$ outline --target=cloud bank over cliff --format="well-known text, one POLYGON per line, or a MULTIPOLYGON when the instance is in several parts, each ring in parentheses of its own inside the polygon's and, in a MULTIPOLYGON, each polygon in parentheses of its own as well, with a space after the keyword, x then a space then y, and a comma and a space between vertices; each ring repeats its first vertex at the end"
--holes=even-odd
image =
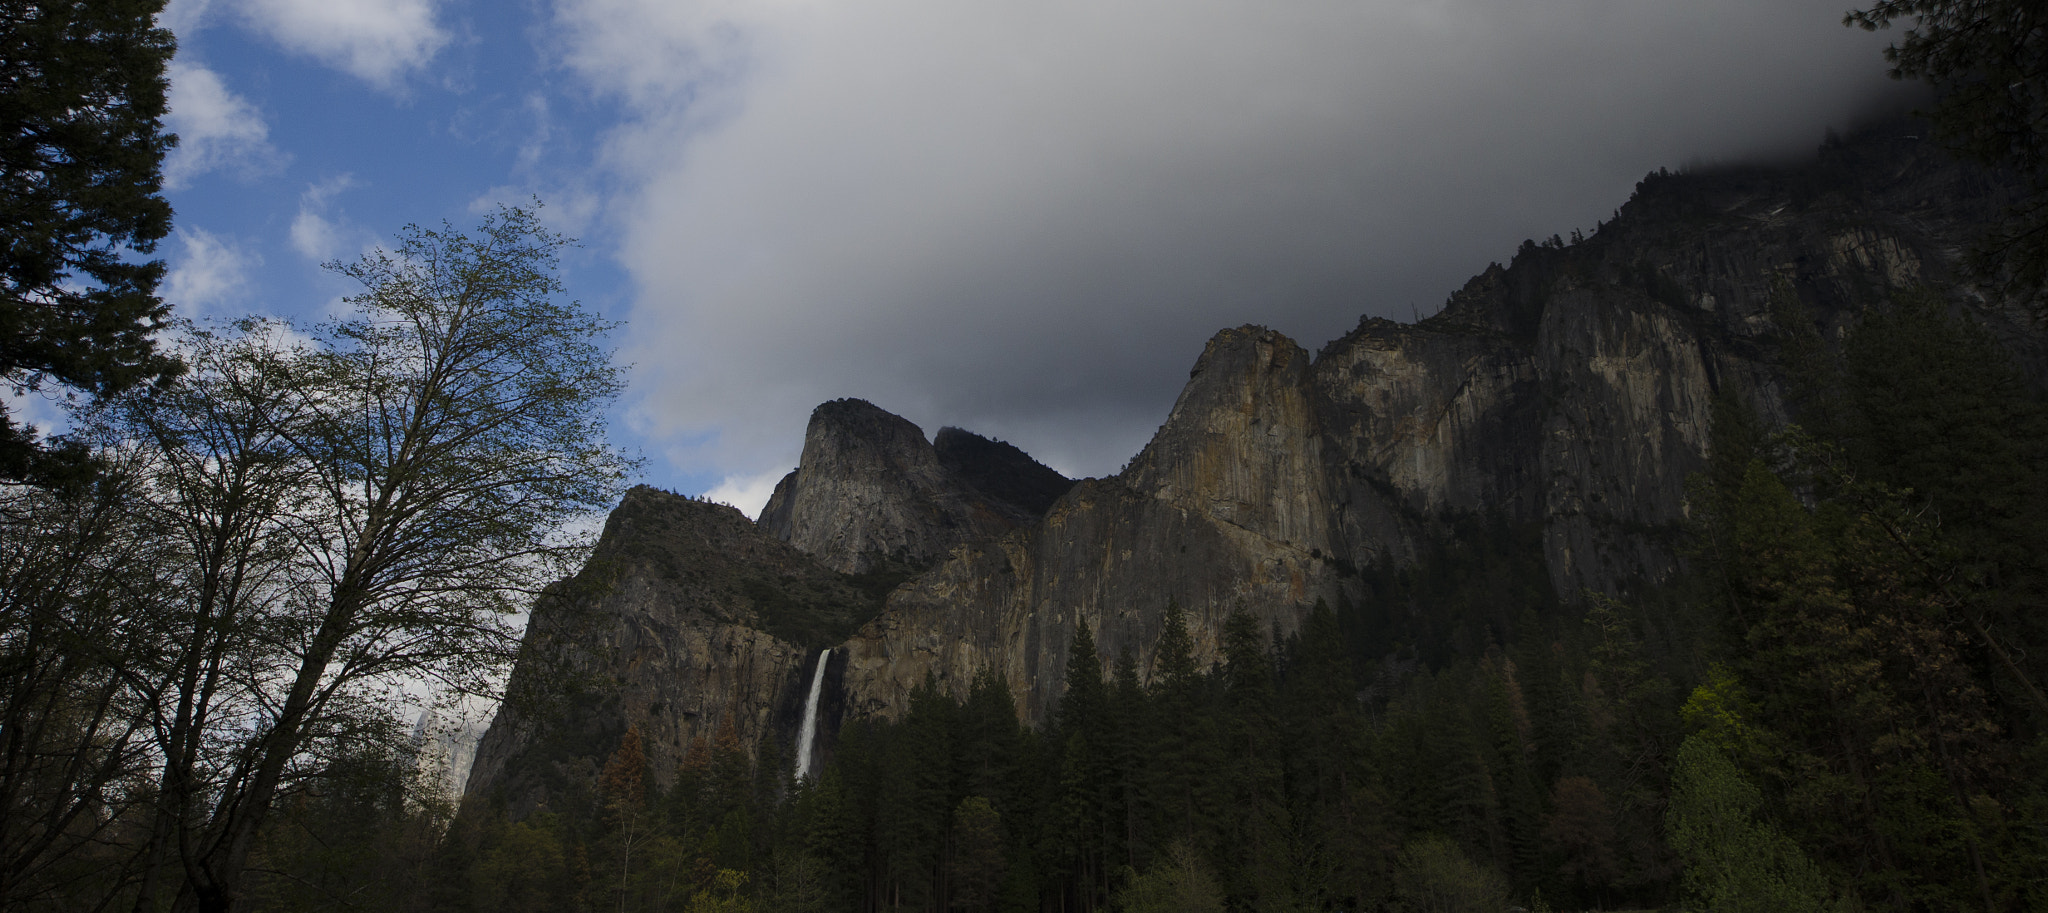
POLYGON ((1666 165, 1803 152, 1887 93, 1878 37, 1842 28, 1840 0, 1729 0, 1710 4, 1624 0, 1312 0, 1283 4, 1202 0, 827 3, 820 0, 564 0, 557 7, 561 59, 601 96, 621 101, 631 120, 609 135, 604 159, 629 188, 618 200, 623 260, 637 285, 625 355, 636 364, 637 419, 670 461, 743 477, 793 465, 809 407, 835 396, 861 396, 924 425, 956 424, 1008 439, 1071 475, 1113 473, 1156 428, 1205 338, 1221 326, 1265 322, 1315 348, 1366 315, 1430 314, 1462 280, 1528 238, 1594 228, 1644 173, 1666 165))

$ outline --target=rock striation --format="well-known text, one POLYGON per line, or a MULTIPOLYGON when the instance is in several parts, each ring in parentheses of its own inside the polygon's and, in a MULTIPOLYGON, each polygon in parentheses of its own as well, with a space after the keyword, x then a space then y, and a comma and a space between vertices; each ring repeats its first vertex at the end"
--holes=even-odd
MULTIPOLYGON (((1686 477, 1706 465, 1716 399, 1739 401, 1771 425, 1799 417, 1785 354, 1793 339, 1834 340, 1900 292, 1940 295, 1986 324, 2037 382, 2048 380, 2048 345, 2025 311, 1962 281, 1961 253, 2008 201, 2004 185, 1895 127, 1832 143, 1806 166, 1652 175, 1592 237, 1526 243, 1507 266, 1492 265, 1455 293, 1440 314, 1410 325, 1370 317, 1313 356, 1285 335, 1251 325, 1212 337, 1160 431, 1118 476, 1072 483, 1009 446, 947 428, 930 444, 915 425, 858 399, 825 403, 811 416, 800 467, 781 482, 756 529, 731 510, 637 489, 615 513, 596 562, 614 588, 575 624, 542 607, 529 636, 576 655, 575 668, 614 695, 578 723, 590 736, 641 724, 658 781, 673 769, 675 753, 729 719, 746 742, 794 733, 791 705, 818 647, 835 645, 825 741, 840 721, 895 714, 926 675, 960 691, 984 668, 1001 672, 1027 721, 1043 721, 1062 693, 1067 649, 1077 626, 1087 625, 1107 660, 1129 649, 1145 676, 1170 603, 1186 611, 1200 662, 1215 658, 1222 618, 1241 608, 1287 634, 1316 600, 1358 607, 1374 598, 1367 571, 1417 562, 1475 518, 1531 532, 1532 559, 1562 602, 1589 592, 1623 593, 1669 580, 1681 569, 1686 477)), ((508 710, 483 741, 470 793, 530 777, 542 738, 508 710)))
POLYGON ((879 598, 777 539, 732 507, 683 497, 643 486, 631 489, 608 520, 592 559, 579 577, 537 602, 526 638, 527 658, 515 668, 510 689, 515 698, 502 707, 478 747, 466 794, 494 796, 520 815, 564 793, 586 788, 628 727, 638 726, 654 784, 665 789, 692 746, 708 745, 725 726, 746 746, 794 725, 817 648, 837 642, 879 608, 879 598))
POLYGON ((1241 607, 1286 634, 1315 599, 1357 604, 1373 597, 1356 570, 1405 564, 1441 545, 1470 517, 1535 531, 1542 565, 1558 598, 1574 603, 1586 592, 1625 593, 1669 580, 1681 567, 1686 478, 1707 464, 1715 398, 1731 397, 1774 425, 1794 418, 1781 349, 1793 334, 1832 339, 1898 292, 1927 287, 2005 331, 2022 360, 2041 363, 2038 334, 1958 278, 1958 254, 1999 209, 1999 184, 1896 129, 1829 146, 1805 169, 1747 168, 1646 178, 1631 201, 1588 239, 1525 244, 1509 266, 1492 265, 1454 295, 1440 314, 1411 326, 1370 317, 1312 358, 1285 336, 1253 326, 1222 331, 1209 342, 1170 416, 1142 453, 1118 477, 1082 483, 1037 525, 964 551, 904 585, 848 644, 845 713, 892 714, 927 673, 957 690, 984 666, 1003 672, 1025 717, 1041 721, 1061 692, 1066 649, 1076 625, 1088 625, 1106 658, 1128 648, 1146 674, 1169 599, 1186 610, 1202 658, 1213 658, 1220 619, 1241 607))
POLYGON ((1309 355, 1285 336, 1253 326, 1224 331, 1209 343, 1170 416, 1152 443, 1118 478, 1084 481, 1057 502, 1040 523, 991 542, 973 545, 892 593, 886 610, 847 641, 846 714, 893 713, 929 672, 953 687, 964 687, 983 666, 1001 671, 1027 719, 1042 719, 1061 693, 1068 649, 1076 625, 1087 624, 1108 658, 1127 648, 1147 668, 1171 598, 1187 609, 1199 657, 1214 658, 1222 618, 1241 606, 1291 631, 1301 608, 1340 592, 1329 536, 1320 444, 1310 415, 1309 355))

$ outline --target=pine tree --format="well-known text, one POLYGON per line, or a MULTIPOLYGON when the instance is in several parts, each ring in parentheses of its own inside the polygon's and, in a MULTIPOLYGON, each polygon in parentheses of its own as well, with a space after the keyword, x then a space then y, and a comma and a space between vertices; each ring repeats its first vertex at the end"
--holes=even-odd
POLYGON ((1213 816, 1220 809, 1221 797, 1216 794, 1217 719, 1213 708, 1204 704, 1204 683, 1196 672, 1191 636, 1178 601, 1168 600, 1162 632, 1154 650, 1151 708, 1160 725, 1149 728, 1148 764, 1144 780, 1145 803, 1152 823, 1148 830, 1164 839, 1206 840, 1213 816))
POLYGON ((1058 728, 1064 733, 1097 734, 1106 723, 1107 694, 1102 675, 1102 666, 1093 635, 1085 623, 1078 623, 1070 644, 1065 669, 1065 691, 1058 706, 1057 716, 1058 728))
POLYGON ((822 868, 823 893, 828 902, 823 905, 825 909, 845 910, 856 907, 863 879, 864 831, 837 762, 828 765, 799 800, 808 826, 803 836, 803 851, 811 858, 818 860, 822 868))
POLYGON ((954 804, 951 774, 954 765, 951 714, 958 706, 941 691, 936 677, 928 673, 926 679, 911 693, 908 710, 899 724, 879 734, 886 736, 882 756, 885 760, 875 799, 875 841, 881 854, 879 874, 888 904, 922 905, 942 901, 945 841, 954 804))
POLYGON ((1943 603, 1912 584, 1911 562, 1899 550, 1912 532, 1856 505, 1855 485, 1820 477, 1825 490, 1846 494, 1808 509, 1776 475, 1754 463, 1734 506, 1738 597, 1749 606, 1748 648, 1737 671, 1758 688, 1758 725, 1786 745, 1778 781, 1794 833, 1808 846, 1829 848, 1817 861, 1859 874, 1855 887, 1872 902, 1997 908, 1996 861, 1987 857, 1985 815, 1998 806, 1978 798, 1997 778, 1993 770, 1995 726, 1973 673, 1960 659, 1961 638, 1943 603))
POLYGON ((1334 613, 1319 598, 1295 640, 1281 701, 1288 745, 1285 751, 1290 815, 1301 834, 1302 882, 1339 907, 1360 904, 1371 878, 1368 837, 1378 817, 1358 801, 1364 777, 1357 767, 1366 734, 1356 694, 1350 658, 1334 613))
POLYGON ((960 802, 953 814, 953 855, 949 865, 952 907, 985 912, 993 907, 1003 880, 1005 866, 1004 833, 1000 815, 988 798, 970 795, 960 802))
POLYGON ((1113 684, 1109 692, 1106 761, 1109 769, 1105 804, 1110 834, 1105 856, 1112 864, 1138 868, 1145 836, 1143 784, 1144 748, 1151 723, 1151 708, 1139 679, 1135 655, 1127 645, 1120 652, 1114 667, 1113 684))
MULTIPOLYGON (((11 0, 0 13, 0 189, 0 224, 5 226, 5 243, 0 245, 0 384, 18 392, 54 383, 101 397, 177 374, 178 362, 158 352, 153 337, 164 328, 170 310, 154 293, 165 272, 162 260, 138 260, 129 254, 149 254, 170 229, 172 209, 160 195, 162 158, 175 139, 161 131, 166 110, 167 66, 176 45, 171 33, 154 22, 165 0, 11 0)), ((60 471, 27 428, 17 425, 0 406, 0 479, 60 471)), ((61 463, 82 459, 82 451, 72 450, 61 463)))
POLYGON ((1528 755, 1527 709, 1519 702, 1519 687, 1513 662, 1497 651, 1491 651, 1480 665, 1477 689, 1484 703, 1485 763, 1491 775, 1493 793, 1499 797, 1499 837, 1502 845, 1495 848, 1495 855, 1517 886, 1530 887, 1542 881, 1542 800, 1528 755))
POLYGON ((1193 642, 1187 627, 1185 616, 1176 599, 1170 599, 1165 613, 1162 633, 1154 651, 1154 686, 1163 691, 1191 688, 1197 671, 1193 655, 1193 642))
POLYGON ((1241 609, 1226 618, 1221 635, 1224 664, 1221 670, 1228 700, 1226 772, 1227 808, 1223 837, 1242 863, 1226 876, 1229 894, 1245 897, 1256 906, 1284 905, 1291 902, 1294 848, 1289 838, 1292 828, 1288 812, 1279 737, 1281 729, 1275 697, 1274 662, 1258 619, 1241 609))
POLYGON ((1980 326, 1949 314, 1944 302, 1925 289, 1901 295, 1890 309, 1870 315, 1847 339, 1843 358, 1854 415, 1844 445, 1858 475, 1905 494, 1911 507, 1931 512, 1939 537, 1912 556, 1927 576, 1955 581, 1947 590, 1979 645, 1990 654, 2002 683, 2022 706, 2031 704, 2031 729, 2048 732, 2048 616, 2034 609, 2048 597, 2048 555, 2038 545, 2048 539, 2048 406, 1980 326))
POLYGON ((1014 701, 1007 682, 995 668, 986 668, 977 674, 960 715, 960 752, 961 768, 958 774, 959 788, 968 794, 987 797, 999 811, 1013 814, 1018 801, 1018 777, 1020 773, 1021 732, 1014 701))
POLYGON ((1109 698, 1093 636, 1086 623, 1079 623, 1070 645, 1066 665, 1066 689, 1058 708, 1056 734, 1063 750, 1059 768, 1059 853, 1068 863, 1074 897, 1084 909, 1093 909, 1105 896, 1107 873, 1104 855, 1108 848, 1112 825, 1107 801, 1111 794, 1109 698))

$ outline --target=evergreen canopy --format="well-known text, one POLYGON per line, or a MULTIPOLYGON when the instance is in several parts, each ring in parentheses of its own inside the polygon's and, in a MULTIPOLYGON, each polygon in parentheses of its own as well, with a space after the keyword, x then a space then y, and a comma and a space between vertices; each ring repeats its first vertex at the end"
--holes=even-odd
MULTIPOLYGON (((154 294, 165 270, 161 260, 139 261, 129 253, 149 254, 170 229, 171 208, 160 194, 162 158, 176 138, 162 132, 167 87, 166 66, 176 46, 172 34, 154 24, 164 0, 0 0, 0 380, 17 394, 53 383, 99 396, 177 373, 177 360, 158 353, 151 339, 168 317, 168 307, 154 294)), ((0 409, 0 477, 22 478, 47 456, 26 429, 0 409)))

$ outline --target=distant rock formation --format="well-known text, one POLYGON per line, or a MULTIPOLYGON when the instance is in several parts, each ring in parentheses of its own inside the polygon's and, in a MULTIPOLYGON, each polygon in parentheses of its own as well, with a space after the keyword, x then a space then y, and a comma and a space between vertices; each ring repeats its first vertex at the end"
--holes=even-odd
POLYGON ((936 447, 915 424, 856 398, 828 402, 815 408, 808 425, 799 467, 780 480, 760 517, 763 527, 834 570, 858 574, 880 569, 921 570, 965 542, 989 539, 1036 520, 1072 482, 1011 446, 953 428, 942 429, 936 447))
MULTIPOLYGON (((1089 627, 1105 660, 1128 648, 1146 676, 1170 599, 1186 610, 1200 662, 1215 657, 1222 618, 1241 608, 1286 634, 1318 598, 1355 605, 1371 598, 1362 572, 1406 564, 1449 540, 1460 522, 1478 517, 1530 531, 1553 592, 1570 603, 1589 591, 1623 594, 1670 579, 1680 568, 1686 477, 1706 465, 1714 399, 1731 397, 1774 425, 1797 417, 1782 351, 1793 335, 1831 340, 1904 289, 1928 289, 1982 320, 2038 382, 2048 377, 2048 346, 2025 312, 1959 279, 1959 255, 2004 206, 2003 184, 1894 129, 1830 146, 1803 168, 1747 168, 1646 178, 1615 219, 1584 240, 1526 243, 1507 267, 1492 265, 1452 296, 1442 313, 1413 325, 1370 318, 1314 355, 1275 331, 1249 326, 1221 331, 1208 343, 1165 424, 1119 476, 1071 483, 1013 448, 948 428, 930 445, 916 426, 858 399, 825 403, 811 416, 800 468, 781 482, 756 528, 733 511, 637 489, 614 516, 594 564, 615 588, 572 625, 542 604, 529 637, 560 649, 604 696, 584 716, 533 728, 508 709, 483 742, 469 794, 533 776, 519 753, 552 737, 606 752, 629 723, 640 725, 658 782, 716 721, 732 720, 745 742, 792 741, 816 648, 835 646, 826 679, 824 742, 846 718, 895 715, 927 674, 958 691, 982 668, 1002 671, 1026 720, 1043 721, 1062 692, 1067 649, 1077 625, 1089 627)), ((601 753, 576 762, 593 777, 601 753)))
POLYGON ((1088 624, 1107 658, 1128 647, 1147 669, 1169 597, 1187 609, 1200 658, 1213 658, 1222 618, 1240 606, 1292 630, 1302 609, 1321 596, 1335 600, 1343 589, 1334 565, 1321 441, 1310 406, 1310 358, 1298 345, 1273 331, 1244 326, 1217 334, 1206 347, 1169 418, 1147 448, 1116 478, 1083 482, 1053 506, 1043 522, 997 541, 973 546, 897 590, 884 613, 847 642, 847 713, 892 713, 929 672, 959 688, 984 666, 1003 672, 1025 717, 1039 721, 1058 697, 1075 624, 1088 624))
POLYGON ((517 700, 502 707, 479 746, 467 790, 470 795, 497 793, 517 814, 538 806, 565 789, 573 791, 595 774, 628 726, 638 725, 654 783, 665 788, 692 744, 707 744, 727 724, 747 746, 793 723, 792 682, 809 669, 818 648, 839 642, 879 607, 879 599, 776 538, 733 508, 642 487, 633 488, 610 516, 593 557, 581 576, 538 602, 526 636, 533 659, 516 667, 510 687, 517 700))

